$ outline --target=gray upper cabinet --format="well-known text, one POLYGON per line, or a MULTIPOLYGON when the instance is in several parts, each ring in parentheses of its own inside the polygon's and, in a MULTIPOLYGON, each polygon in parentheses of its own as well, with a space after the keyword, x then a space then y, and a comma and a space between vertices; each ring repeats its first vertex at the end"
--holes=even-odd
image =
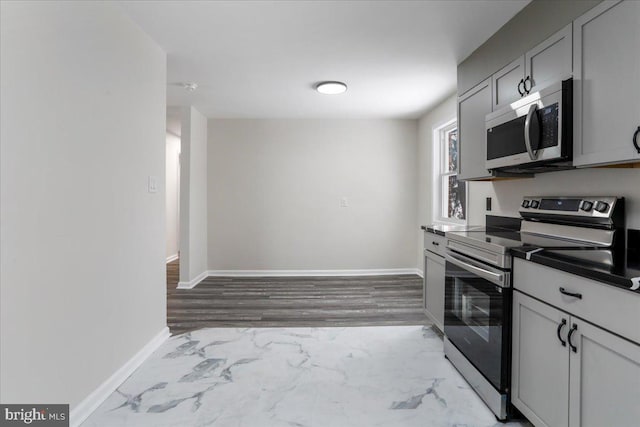
POLYGON ((459 144, 460 148, 458 178, 464 180, 482 179, 491 177, 490 173, 486 168, 486 143, 485 116, 492 111, 492 104, 491 77, 458 98, 458 120, 459 144))
POLYGON ((525 67, 524 56, 523 55, 492 75, 493 104, 491 109, 495 110, 507 105, 523 96, 523 81, 525 73, 525 67))
POLYGON ((494 175, 486 169, 486 132, 485 121, 486 115, 526 95, 526 90, 537 90, 571 75, 572 65, 571 23, 569 25, 495 73, 492 76, 466 92, 458 98, 458 121, 460 152, 459 179, 466 180, 491 179, 494 175))
POLYGON ((640 110, 640 1, 604 1, 574 21, 574 153, 574 166, 584 166, 635 162, 640 161, 640 149, 635 148, 633 139, 635 134, 639 147, 640 110))
POLYGON ((497 72, 492 75, 493 110, 499 109, 522 97, 541 89, 562 79, 570 77, 572 73, 572 25, 570 24, 562 29, 497 72))
POLYGON ((535 47, 525 54, 525 71, 524 84, 527 92, 532 93, 572 75, 572 69, 573 65, 572 56, 572 25, 569 24, 549 38, 535 47))

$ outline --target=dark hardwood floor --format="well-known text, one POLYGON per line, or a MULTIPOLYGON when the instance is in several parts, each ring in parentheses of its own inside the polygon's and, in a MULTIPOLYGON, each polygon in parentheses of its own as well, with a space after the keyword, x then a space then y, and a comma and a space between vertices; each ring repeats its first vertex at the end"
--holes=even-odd
POLYGON ((247 277, 208 277, 193 289, 185 290, 176 289, 179 275, 179 260, 167 264, 167 321, 172 335, 206 327, 281 327, 316 326, 426 325, 430 323, 422 310, 422 279, 416 275, 339 277, 271 277, 267 278, 247 277))

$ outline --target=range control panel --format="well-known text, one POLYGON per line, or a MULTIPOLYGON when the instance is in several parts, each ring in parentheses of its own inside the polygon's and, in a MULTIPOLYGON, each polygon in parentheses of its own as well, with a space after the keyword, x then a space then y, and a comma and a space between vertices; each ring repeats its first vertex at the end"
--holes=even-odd
POLYGON ((564 215, 588 217, 610 218, 613 213, 618 197, 606 196, 564 197, 564 196, 528 196, 523 199, 519 212, 522 214, 531 213, 536 213, 554 215, 564 215))

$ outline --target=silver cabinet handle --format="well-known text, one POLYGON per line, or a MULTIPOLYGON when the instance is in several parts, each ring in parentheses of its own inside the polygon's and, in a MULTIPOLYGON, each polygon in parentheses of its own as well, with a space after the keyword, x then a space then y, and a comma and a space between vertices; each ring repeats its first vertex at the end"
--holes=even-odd
POLYGON ((537 149, 535 153, 532 147, 530 137, 530 129, 533 116, 538 108, 537 104, 535 103, 530 106, 526 117, 524 131, 525 144, 526 148, 531 160, 536 160, 537 156, 537 149))
POLYGON ((502 272, 498 273, 484 268, 469 258, 458 255, 448 252, 445 256, 446 261, 456 265, 489 281, 502 287, 506 287, 508 286, 506 273, 502 272))

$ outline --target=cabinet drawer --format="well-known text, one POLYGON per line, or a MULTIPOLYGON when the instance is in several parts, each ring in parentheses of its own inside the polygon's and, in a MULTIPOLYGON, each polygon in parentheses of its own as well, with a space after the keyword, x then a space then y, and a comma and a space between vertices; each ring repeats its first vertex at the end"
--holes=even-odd
POLYGON ((640 344, 640 295, 626 290, 621 289, 531 262, 515 258, 513 268, 514 277, 513 282, 514 288, 569 313, 640 344), (560 292, 560 286, 567 292, 581 294, 581 299, 565 295, 560 292))
POLYGON ((434 252, 443 257, 444 257, 446 244, 446 237, 442 236, 428 232, 424 234, 424 245, 425 249, 434 252))

